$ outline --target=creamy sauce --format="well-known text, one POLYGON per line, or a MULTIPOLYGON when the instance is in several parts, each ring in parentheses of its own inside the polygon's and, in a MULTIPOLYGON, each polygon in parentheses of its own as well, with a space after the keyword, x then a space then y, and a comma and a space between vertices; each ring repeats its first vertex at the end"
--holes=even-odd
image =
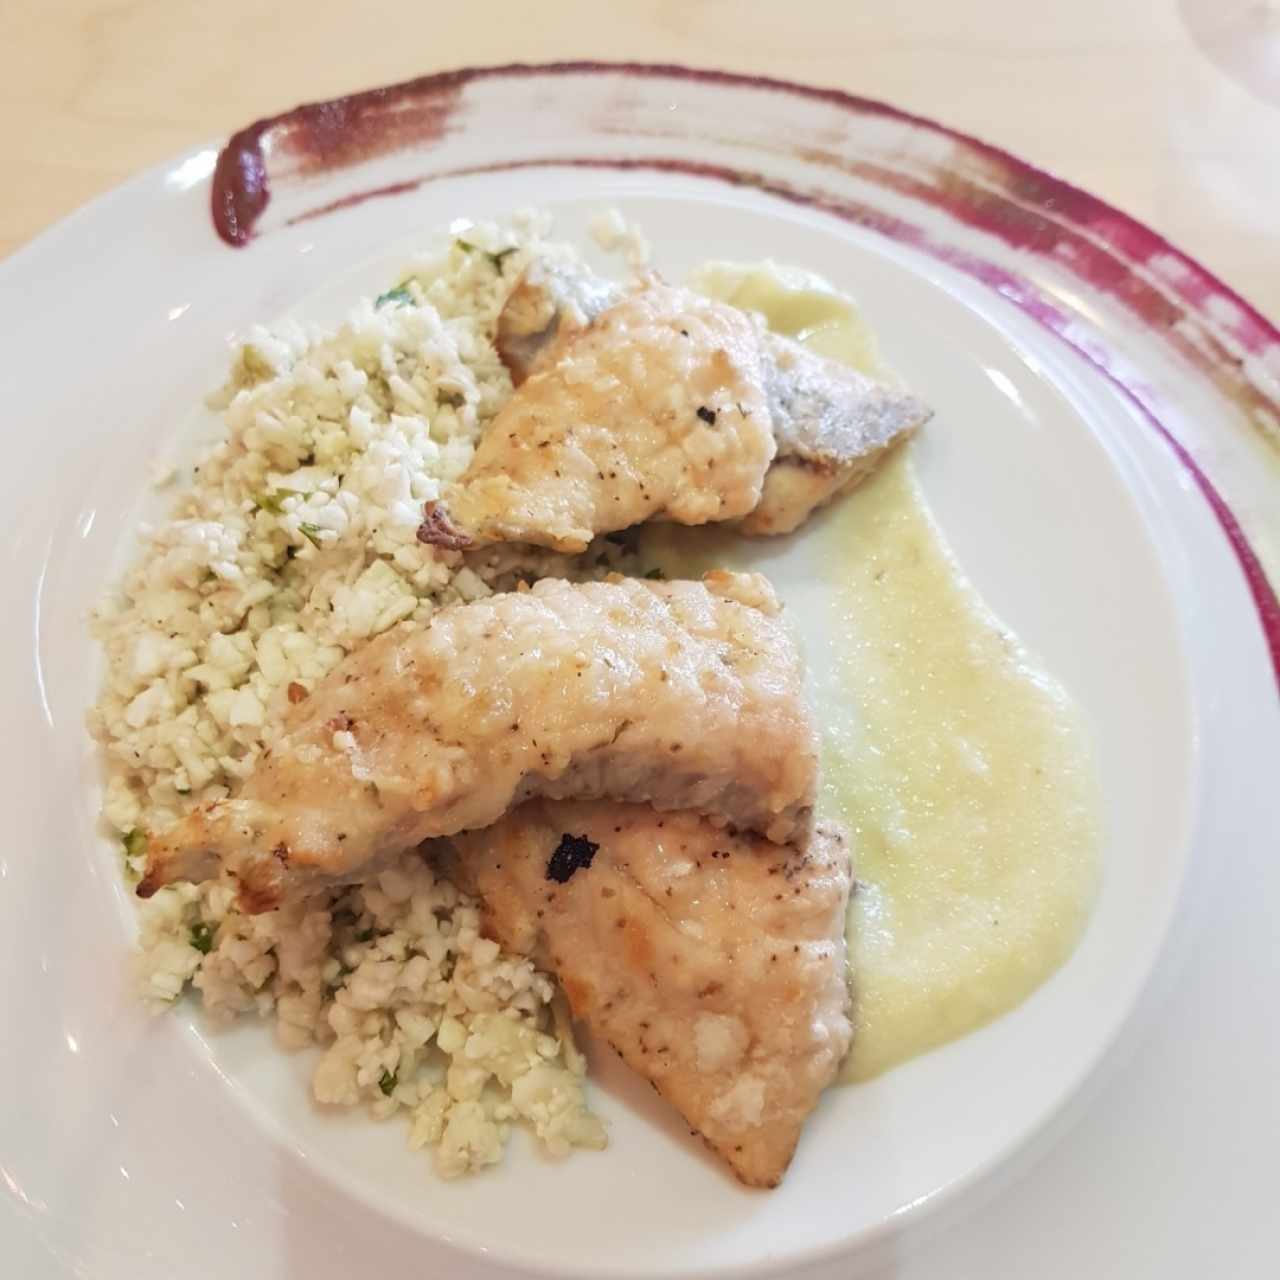
MULTIPOLYGON (((970 1031, 1018 1004, 1061 964, 1081 936, 1097 881, 1097 799, 1092 760, 1079 715, 1063 691, 998 623, 961 572, 931 517, 903 450, 874 476, 801 533, 807 564, 824 576, 817 619, 809 592, 805 630, 825 732, 823 809, 852 832, 857 883, 848 928, 855 997, 855 1039, 843 1078, 859 1081, 970 1031)), ((763 312, 773 328, 794 334, 829 355, 885 378, 873 339, 850 302, 815 277, 770 265, 713 264, 698 274, 698 288, 763 312)), ((725 561, 767 569, 768 544, 666 527, 645 536, 652 561, 670 573, 689 573, 725 561)), ((788 582, 781 573, 776 582, 785 600, 788 582)))
POLYGON ((825 801, 853 832, 858 887, 851 907, 849 936, 856 996, 854 1047, 846 1067, 847 1078, 862 1079, 968 1031, 1019 1003, 1067 957, 1084 927, 1096 880, 1095 797, 1090 757, 1075 709, 987 611, 946 550, 903 455, 878 472, 840 511, 828 535, 858 554, 823 558, 830 567, 833 623, 841 639, 836 686, 849 702, 826 717, 825 801))

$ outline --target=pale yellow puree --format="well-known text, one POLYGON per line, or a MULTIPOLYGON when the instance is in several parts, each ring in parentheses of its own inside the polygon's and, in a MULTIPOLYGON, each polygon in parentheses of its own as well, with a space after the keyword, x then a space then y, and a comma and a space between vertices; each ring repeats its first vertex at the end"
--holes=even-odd
MULTIPOLYGON (((819 686, 815 690, 825 734, 823 809, 846 824, 853 837, 857 886, 848 917, 857 1029, 844 1078, 858 1081, 957 1037, 1017 1005, 1064 961, 1080 936, 1095 894, 1098 854, 1096 785, 1088 741, 1072 701, 989 612, 951 555, 913 475, 908 447, 798 537, 812 540, 806 559, 828 583, 822 625, 804 627, 819 686), (831 651, 813 655, 816 634, 831 651)), ((823 353, 884 377, 873 339, 851 302, 816 277, 770 264, 704 267, 696 283, 705 291, 764 313, 772 328, 796 335, 823 353)), ((656 528, 645 549, 667 573, 690 572, 726 557, 726 537, 656 528)), ((731 558, 745 568, 760 551, 740 541, 731 558)))

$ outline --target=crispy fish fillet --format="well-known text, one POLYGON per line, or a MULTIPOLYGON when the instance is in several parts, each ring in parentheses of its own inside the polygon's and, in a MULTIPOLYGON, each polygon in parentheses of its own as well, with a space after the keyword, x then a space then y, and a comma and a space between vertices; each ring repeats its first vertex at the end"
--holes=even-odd
POLYGON ((775 1187, 791 1161, 803 1123, 839 1067, 851 1040, 844 929, 852 871, 842 832, 821 826, 803 846, 778 846, 756 837, 730 835, 693 813, 659 814, 647 806, 535 800, 488 829, 453 838, 443 856, 451 876, 481 898, 486 931, 507 948, 528 955, 558 976, 575 1016, 653 1084, 748 1186, 775 1187))
POLYGON ((657 518, 693 525, 742 517, 757 506, 774 448, 757 332, 743 312, 684 290, 653 284, 624 298, 555 347, 555 356, 523 382, 489 426, 465 475, 426 509, 420 539, 454 549, 505 541, 529 542, 567 552, 583 551, 594 536, 657 518))
POLYGON ((289 710, 279 739, 262 756, 236 796, 200 807, 173 828, 150 839, 142 897, 175 879, 204 880, 224 867, 238 879, 246 910, 269 910, 288 894, 364 875, 379 860, 429 838, 487 825, 529 796, 604 797, 700 811, 783 842, 808 830, 817 777, 817 732, 804 695, 802 663, 765 579, 718 572, 702 583, 625 580, 581 584, 545 579, 532 589, 442 609, 425 627, 403 626, 378 637, 339 665, 305 700, 289 710))
MULTIPOLYGON (((920 399, 816 354, 789 338, 766 331, 758 334, 771 424, 778 450, 766 476, 760 503, 740 521, 742 531, 752 535, 776 535, 794 531, 817 509, 868 476, 891 448, 909 438, 932 414, 920 399)), ((533 262, 516 284, 498 320, 497 347, 517 386, 563 351, 573 334, 616 305, 625 291, 578 264, 533 262)))

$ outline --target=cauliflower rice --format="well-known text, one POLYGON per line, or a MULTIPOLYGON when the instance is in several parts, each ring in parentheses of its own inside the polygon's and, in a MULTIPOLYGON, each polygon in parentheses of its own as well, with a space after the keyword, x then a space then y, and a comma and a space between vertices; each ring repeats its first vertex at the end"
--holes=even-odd
MULTIPOLYGON (((92 622, 108 661, 105 688, 89 722, 109 761, 103 815, 123 848, 126 875, 135 880, 145 860, 146 834, 173 823, 192 806, 225 796, 252 767, 287 707, 357 647, 405 618, 424 623, 442 604, 479 598, 525 577, 591 576, 626 553, 613 542, 577 561, 527 548, 502 547, 466 556, 417 543, 422 504, 467 468, 480 432, 512 391, 492 342, 496 318, 512 282, 532 254, 569 254, 543 240, 545 225, 531 214, 506 227, 469 224, 447 248, 417 261, 393 289, 359 303, 336 332, 255 329, 237 353, 222 396, 227 436, 194 469, 167 523, 143 531, 143 552, 92 622)), ((192 986, 211 1017, 273 1016, 278 1041, 288 1049, 320 1047, 311 1085, 317 1102, 404 1116, 411 1147, 433 1146, 438 1172, 452 1177, 500 1161, 512 1122, 527 1126, 550 1154, 606 1144, 605 1129, 584 1102, 583 1060, 574 1045, 565 1007, 549 977, 480 936, 478 909, 415 852, 373 879, 256 918, 239 913, 226 883, 168 887, 141 908, 138 972, 146 997, 164 1007, 192 986)))

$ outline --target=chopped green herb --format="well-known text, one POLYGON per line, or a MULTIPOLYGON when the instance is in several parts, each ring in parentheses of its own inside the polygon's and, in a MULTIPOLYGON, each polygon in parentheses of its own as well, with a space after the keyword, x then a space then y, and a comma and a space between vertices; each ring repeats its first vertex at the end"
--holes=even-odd
POLYGON ((126 856, 130 858, 136 857, 145 853, 147 848, 147 833, 141 829, 136 828, 131 830, 122 837, 122 842, 126 856))
POLYGON ((190 935, 190 945, 203 955, 208 955, 213 945, 213 930, 209 924, 199 921, 192 927, 190 935))
POLYGON ((283 514, 283 499, 289 496, 307 497, 306 493, 292 489, 280 488, 256 495, 252 498, 255 508, 277 515, 283 514))
POLYGON ((390 1097, 397 1086, 398 1082, 398 1075, 384 1070, 379 1080, 379 1087, 384 1096, 390 1097))
POLYGON ((379 309, 388 304, 394 303, 400 306, 414 305, 414 299, 407 286, 407 281, 380 295, 375 299, 375 309, 379 309))
POLYGON ((373 928, 367 928, 355 934, 355 941, 359 943, 364 943, 372 940, 374 933, 373 928))
POLYGON ((500 271, 503 260, 516 251, 514 246, 495 252, 488 251, 459 238, 455 242, 458 248, 467 253, 482 253, 496 270, 500 271))
POLYGON ((322 532, 321 528, 313 523, 305 522, 299 523, 299 531, 319 550, 322 545, 318 535, 322 532))

